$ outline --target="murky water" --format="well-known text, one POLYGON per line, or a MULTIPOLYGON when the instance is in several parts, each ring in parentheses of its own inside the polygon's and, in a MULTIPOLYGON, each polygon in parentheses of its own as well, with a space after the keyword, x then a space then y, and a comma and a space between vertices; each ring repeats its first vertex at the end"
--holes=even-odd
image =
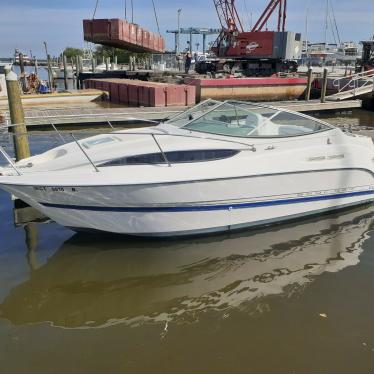
POLYGON ((347 124, 357 126, 374 127, 374 112, 372 111, 357 109, 355 109, 350 111, 344 112, 338 115, 329 113, 317 115, 319 119, 326 120, 334 125, 339 124, 347 124))
MULTIPOLYGON (((239 233, 180 240, 150 240, 111 236, 78 235, 56 224, 32 224, 14 227, 13 203, 7 194, 0 192, 0 373, 340 373, 374 373, 374 205, 365 206, 311 219, 239 233)), ((57 139, 45 134, 32 136, 33 153, 57 144, 57 139)), ((18 221, 32 212, 19 209, 15 214, 18 221)))

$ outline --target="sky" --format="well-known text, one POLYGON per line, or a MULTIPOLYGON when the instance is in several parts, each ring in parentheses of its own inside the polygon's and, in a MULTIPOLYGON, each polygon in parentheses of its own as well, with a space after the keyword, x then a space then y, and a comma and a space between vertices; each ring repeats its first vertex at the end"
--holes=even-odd
MULTIPOLYGON (((96 0, 0 0, 0 57, 12 56, 15 47, 28 54, 31 49, 33 54, 40 58, 44 57, 43 41, 47 41, 51 55, 57 55, 67 46, 84 48, 82 25, 82 18, 92 18, 96 0)), ((166 38, 168 48, 173 50, 174 38, 171 34, 166 34, 166 29, 177 29, 177 10, 181 7, 181 27, 219 27, 219 22, 213 4, 213 0, 155 0, 161 32, 166 38)), ((342 41, 357 41, 368 38, 374 35, 374 0, 330 0, 333 4, 334 11, 342 41)), ((308 14, 308 38, 314 42, 323 41, 325 33, 326 0, 288 0, 287 29, 305 34, 306 14, 308 14)), ((251 13, 253 23, 258 18, 269 0, 236 0, 237 7, 245 28, 249 29, 251 22, 251 13)), ((152 5, 152 0, 134 0, 134 22, 153 31, 157 31, 152 5)), ((124 18, 126 0, 99 0, 96 18, 124 18)), ((180 47, 185 48, 187 37, 182 37, 180 47)), ((328 42, 334 42, 330 28, 328 32, 328 42)), ((194 43, 199 42, 201 47, 201 40, 195 38, 194 43)))

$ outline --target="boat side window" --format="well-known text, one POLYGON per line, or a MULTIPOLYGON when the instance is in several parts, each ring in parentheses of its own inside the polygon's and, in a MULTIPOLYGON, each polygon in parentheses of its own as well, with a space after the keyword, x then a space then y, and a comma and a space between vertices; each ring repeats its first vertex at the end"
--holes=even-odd
POLYGON ((272 124, 276 125, 277 129, 278 136, 294 136, 314 133, 330 129, 330 127, 309 117, 305 117, 294 113, 285 112, 281 111, 275 116, 271 120, 272 124))
MULTIPOLYGON (((219 160, 232 157, 239 153, 239 150, 223 149, 215 149, 211 150, 197 150, 175 151, 164 152, 170 163, 186 163, 210 161, 219 160)), ((160 153, 152 153, 148 154, 129 156, 112 160, 99 165, 101 167, 114 166, 154 164, 164 164, 165 162, 164 156, 160 153)))

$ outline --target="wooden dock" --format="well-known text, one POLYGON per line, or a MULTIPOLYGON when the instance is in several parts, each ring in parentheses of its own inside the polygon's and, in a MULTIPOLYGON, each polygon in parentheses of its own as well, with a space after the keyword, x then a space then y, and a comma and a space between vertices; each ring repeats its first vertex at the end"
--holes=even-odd
MULTIPOLYGON (((22 95, 21 98, 23 106, 27 109, 28 107, 52 105, 59 105, 63 104, 70 105, 78 104, 83 105, 90 102, 103 98, 106 94, 103 90, 89 89, 85 89, 83 90, 72 90, 61 92, 56 93, 40 94, 22 95)), ((0 110, 4 111, 8 110, 8 100, 6 96, 2 96, 0 99, 0 110)))
MULTIPOLYGON (((104 125, 108 125, 108 121, 114 124, 119 124, 124 125, 129 124, 144 123, 148 121, 160 121, 177 114, 189 108, 187 107, 166 107, 160 108, 140 107, 130 107, 106 108, 95 106, 89 106, 85 107, 55 108, 41 107, 33 109, 25 108, 25 117, 27 126, 32 130, 50 129, 50 123, 61 129, 68 128, 90 128, 104 125)), ((340 112, 362 107, 362 100, 353 100, 338 102, 331 102, 321 103, 317 100, 309 101, 292 101, 263 103, 285 109, 306 113, 313 113, 325 111, 335 111, 340 112)), ((10 123, 9 118, 9 113, 6 113, 6 123, 10 123)))

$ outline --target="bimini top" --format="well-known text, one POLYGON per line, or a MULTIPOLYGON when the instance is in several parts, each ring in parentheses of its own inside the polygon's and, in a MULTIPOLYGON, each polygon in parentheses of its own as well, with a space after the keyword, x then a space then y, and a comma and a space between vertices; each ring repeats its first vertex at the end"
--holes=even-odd
POLYGON ((221 102, 213 100, 206 100, 198 105, 170 119, 167 123, 187 130, 226 136, 241 137, 249 138, 254 137, 288 137, 306 135, 333 129, 334 127, 306 115, 269 106, 237 101, 229 101, 221 102))

